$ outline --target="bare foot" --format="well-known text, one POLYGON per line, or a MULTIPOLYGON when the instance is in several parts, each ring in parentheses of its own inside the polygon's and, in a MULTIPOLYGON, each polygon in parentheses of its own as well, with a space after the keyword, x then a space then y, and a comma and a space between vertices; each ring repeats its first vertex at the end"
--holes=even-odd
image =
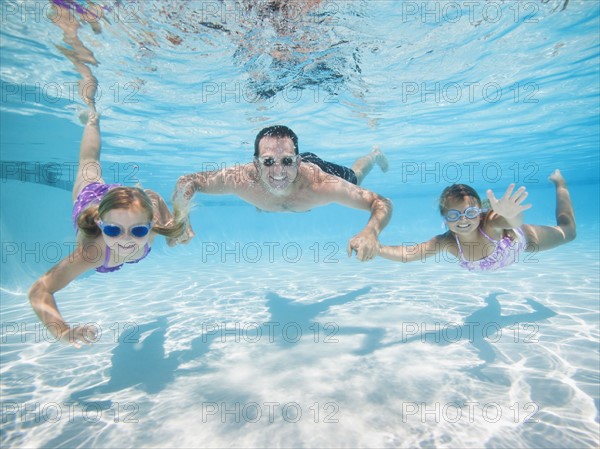
POLYGON ((389 165, 388 160, 384 153, 381 151, 379 146, 378 145, 374 145, 372 149, 371 154, 375 156, 375 161, 382 171, 383 172, 387 172, 389 169, 389 165))
POLYGON ((566 186, 566 182, 559 169, 555 169, 555 170, 548 178, 548 180, 552 182, 557 186, 566 186))

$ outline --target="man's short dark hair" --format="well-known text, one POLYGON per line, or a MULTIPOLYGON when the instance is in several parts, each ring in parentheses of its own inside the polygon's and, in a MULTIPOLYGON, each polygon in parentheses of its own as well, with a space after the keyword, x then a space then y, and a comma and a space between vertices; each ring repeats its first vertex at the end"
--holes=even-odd
POLYGON ((267 137, 286 138, 286 137, 291 139, 294 145, 295 154, 299 154, 298 143, 298 138, 296 134, 289 128, 285 126, 281 125, 274 125, 263 129, 258 133, 255 140, 254 149, 254 157, 258 157, 259 153, 259 143, 262 138, 267 137))

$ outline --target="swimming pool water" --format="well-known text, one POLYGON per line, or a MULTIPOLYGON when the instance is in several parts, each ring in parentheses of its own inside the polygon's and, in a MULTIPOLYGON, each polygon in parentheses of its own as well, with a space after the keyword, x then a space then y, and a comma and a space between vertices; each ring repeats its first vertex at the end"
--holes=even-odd
POLYGON ((107 16, 100 34, 83 25, 78 35, 100 63, 91 69, 99 81, 104 175, 108 182, 140 183, 169 198, 178 175, 250 161, 255 132, 274 123, 288 124, 300 136, 300 149, 348 165, 378 143, 391 161, 387 174, 375 167, 363 185, 394 201, 394 217, 379 239, 387 245, 422 241, 441 231, 436 199, 446 185, 459 181, 500 194, 511 181, 527 187, 533 208, 525 214, 526 223, 554 223, 554 188, 545 178, 560 167, 570 188, 578 224, 578 238, 566 246, 526 257, 502 272, 480 275, 461 271, 454 260, 435 259, 406 265, 379 259, 365 264, 346 256, 346 242, 366 224, 367 213, 332 205, 301 214, 264 214, 230 196, 197 196, 191 219, 198 236, 189 245, 171 248, 158 240, 146 261, 109 275, 85 274, 56 295, 60 310, 69 322, 94 323, 101 332, 95 345, 79 350, 57 344, 39 324, 27 300, 27 288, 74 246, 69 185, 81 135, 78 113, 84 107, 72 89, 79 75, 55 45, 63 45, 62 32, 45 17, 47 2, 11 1, 2 2, 1 103, 1 408, 0 439, 3 447, 383 447, 590 448, 598 446, 600 396, 599 341, 599 91, 598 48, 599 5, 598 1, 454 2, 321 2, 305 13, 290 8, 286 19, 266 2, 195 1, 101 2, 107 16))

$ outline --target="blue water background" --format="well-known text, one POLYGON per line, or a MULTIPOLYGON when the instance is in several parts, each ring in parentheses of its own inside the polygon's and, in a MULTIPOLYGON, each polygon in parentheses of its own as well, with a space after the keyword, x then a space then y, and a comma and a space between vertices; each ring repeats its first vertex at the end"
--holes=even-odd
MULTIPOLYGON (((98 100, 103 138, 103 173, 106 181, 150 187, 169 199, 177 177, 184 173, 250 161, 255 133, 265 126, 282 122, 299 134, 301 151, 313 151, 325 159, 349 165, 377 143, 389 157, 390 171, 383 174, 376 166, 362 185, 394 201, 394 217, 379 239, 386 245, 422 241, 442 230, 436 201, 441 189, 453 182, 468 182, 482 194, 490 187, 499 196, 511 181, 527 187, 533 208, 525 213, 526 223, 554 224, 554 187, 545 178, 558 167, 568 182, 577 218, 578 238, 567 246, 537 256, 536 263, 522 264, 495 277, 475 278, 448 261, 403 266, 380 260, 365 265, 345 256, 347 241, 365 225, 368 213, 332 205, 301 214, 265 214, 231 196, 197 196, 191 219, 198 237, 186 247, 169 248, 158 239, 149 261, 115 275, 109 290, 100 274, 87 275, 66 294, 73 302, 58 300, 70 317, 95 317, 95 306, 107 322, 147 313, 145 327, 167 334, 167 321, 174 322, 175 340, 194 341, 183 321, 225 312, 232 320, 276 310, 272 303, 283 298, 322 300, 331 284, 358 304, 349 315, 363 318, 360 302, 388 288, 401 290, 405 303, 383 302, 375 317, 432 315, 457 312, 462 319, 484 307, 491 291, 516 290, 515 311, 531 296, 563 315, 541 330, 550 354, 562 347, 579 363, 571 367, 597 410, 585 425, 555 437, 541 424, 532 435, 491 439, 484 435, 472 442, 458 430, 436 439, 416 426, 408 445, 513 447, 594 445, 592 422, 598 424, 597 314, 599 237, 599 157, 600 139, 599 2, 585 0, 543 2, 435 2, 440 9, 427 10, 424 2, 328 2, 289 32, 277 31, 276 20, 259 22, 252 13, 220 17, 220 2, 130 2, 121 7, 108 1, 110 22, 99 36, 83 25, 79 35, 101 63, 92 69, 103 92, 98 100), (258 263, 235 259, 236 247, 264 251, 258 263), (278 251, 285 246, 302 248, 303 260, 293 264, 278 251), (197 292, 226 280, 221 294, 205 297, 197 292), (275 50, 292 47, 291 56, 283 63, 272 56, 275 50), (147 311, 118 295, 150 301, 147 311), (275 263, 268 262, 268 245, 277 245, 275 263), (581 320, 567 321, 565 317, 582 312, 581 320), (322 263, 330 251, 336 264, 322 263), (460 19, 454 16, 456 4, 462 5, 460 19), (177 46, 166 37, 182 37, 177 46)), ((67 253, 73 240, 71 192, 59 187, 70 183, 82 129, 77 114, 85 107, 71 89, 79 74, 55 46, 62 45, 62 32, 42 15, 46 2, 2 1, 0 147, 3 171, 0 186, 2 259, 1 268, 2 322, 37 322, 24 296, 32 282, 67 253)), ((3 356, 4 400, 63 398, 113 379, 102 399, 139 401, 148 438, 136 433, 135 442, 151 446, 163 441, 150 430, 162 429, 160 408, 145 404, 161 399, 168 419, 181 403, 196 411, 191 399, 216 400, 228 396, 205 379, 211 369, 195 371, 208 393, 164 399, 181 367, 164 364, 138 388, 126 355, 110 353, 128 346, 98 344, 98 370, 87 379, 67 372, 83 358, 58 346, 8 340, 3 356), (64 372, 51 379, 47 368, 59 366, 64 372), (19 380, 22 372, 34 373, 35 381, 19 380)), ((90 428, 81 422, 64 430, 38 434, 9 424, 3 438, 16 445, 25 440, 52 446, 84 445, 90 428)), ((413 399, 428 400, 423 384, 403 385, 411 373, 385 361, 380 372, 391 381, 381 393, 372 392, 364 404, 386 404, 385 394, 414 391, 413 399)), ((428 354, 429 367, 439 364, 452 379, 449 396, 464 394, 462 380, 454 374, 456 345, 428 354)), ((532 390, 549 404, 567 404, 573 399, 558 380, 531 381, 532 390)), ((322 445, 370 445, 344 426, 334 437, 315 440, 322 445)), ((394 426, 375 414, 365 435, 394 435, 394 426)), ((187 362, 226 364, 192 343, 187 362)), ((552 377, 556 362, 534 353, 533 369, 552 377)), ((294 438, 282 431, 273 433, 274 445, 307 443, 307 434, 294 438)), ((227 431, 211 428, 214 446, 227 445, 227 431)), ((498 385, 484 383, 480 390, 495 399, 498 385)), ((310 360, 320 373, 328 373, 326 359, 310 360)), ((391 436, 374 441, 391 446, 403 445, 391 436)), ((368 358, 360 361, 363 371, 380 366, 368 358)), ((265 440, 237 438, 238 444, 264 444, 265 440)), ((407 361, 420 364, 422 354, 407 354, 407 361)), ((126 430, 122 438, 103 442, 132 441, 126 430)), ((155 351, 149 360, 168 360, 155 351)), ((569 419, 581 411, 567 408, 569 419)), ((507 373, 522 361, 516 356, 507 373)), ((293 355, 281 358, 293 367, 293 355)), ((160 340, 149 349, 162 348, 160 340)))

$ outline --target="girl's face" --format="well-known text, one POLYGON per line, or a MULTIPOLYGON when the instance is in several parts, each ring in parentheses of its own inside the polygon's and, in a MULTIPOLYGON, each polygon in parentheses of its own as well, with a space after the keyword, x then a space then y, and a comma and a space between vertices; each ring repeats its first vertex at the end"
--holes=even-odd
POLYGON ((97 222, 102 231, 102 235, 106 244, 110 249, 126 256, 134 253, 148 242, 151 224, 146 211, 139 208, 131 208, 127 209, 113 209, 104 214, 101 220, 97 222))
POLYGON ((467 235, 477 230, 481 222, 481 214, 476 214, 475 218, 468 218, 465 214, 469 215, 474 210, 467 210, 470 208, 479 208, 481 207, 476 198, 466 196, 461 199, 450 199, 447 203, 446 214, 445 212, 444 219, 449 230, 460 235, 467 235), (461 216, 455 221, 451 221, 447 218, 449 215, 449 211, 458 212, 461 216))

